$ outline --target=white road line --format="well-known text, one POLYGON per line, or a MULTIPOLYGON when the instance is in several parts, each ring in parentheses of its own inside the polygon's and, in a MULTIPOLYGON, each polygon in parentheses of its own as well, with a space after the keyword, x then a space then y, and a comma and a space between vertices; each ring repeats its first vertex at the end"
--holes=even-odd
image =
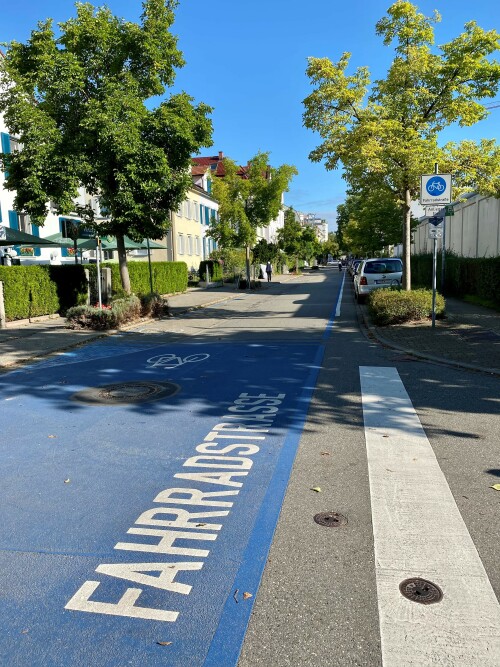
POLYGON ((409 397, 395 368, 360 367, 361 388, 370 485, 375 551, 375 562, 383 662, 384 667, 430 666, 495 667, 500 666, 500 607, 482 563, 409 397), (409 577, 422 577, 439 585, 444 594, 443 600, 437 604, 425 605, 406 600, 399 591, 399 584, 409 577))
POLYGON ((342 280, 340 293, 338 298, 335 316, 339 317, 341 313, 341 305, 345 280, 345 272, 342 277, 342 280))

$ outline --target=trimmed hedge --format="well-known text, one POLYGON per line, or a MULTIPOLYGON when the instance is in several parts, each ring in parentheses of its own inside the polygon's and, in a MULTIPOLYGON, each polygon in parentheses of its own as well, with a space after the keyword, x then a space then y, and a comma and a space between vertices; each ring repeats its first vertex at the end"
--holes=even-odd
MULTIPOLYGON (((186 291, 188 283, 188 269, 185 262, 151 262, 152 267, 153 285, 154 292, 161 294, 168 294, 186 291)), ((132 292, 138 295, 148 294, 151 292, 149 268, 148 262, 129 261, 127 265, 128 267, 132 292)), ((118 264, 106 262, 102 266, 111 269, 112 291, 120 294, 122 291, 122 286, 118 264)))
MULTIPOLYGON (((482 258, 475 258, 463 257, 447 253, 445 259, 445 281, 444 290, 445 294, 462 298, 469 295, 492 301, 500 305, 500 257, 482 258)), ((411 256, 412 285, 432 286, 432 254, 423 254, 411 256)), ((441 270, 441 252, 437 258, 437 283, 440 288, 441 270)))
POLYGON ((58 313, 64 314, 69 307, 78 304, 85 303, 87 298, 87 284, 83 266, 79 265, 60 266, 38 265, 0 267, 0 279, 4 284, 4 295, 6 318, 10 321, 58 313))
MULTIPOLYGON (((432 290, 421 289, 409 291, 404 291, 385 289, 376 289, 369 295, 369 310, 375 324, 382 326, 426 319, 432 316, 432 290)), ((436 294, 436 305, 435 312, 438 317, 443 317, 445 310, 445 300, 440 294, 436 294)))
POLYGON ((199 274, 200 280, 205 281, 206 277, 207 269, 210 276, 210 281, 214 282, 223 280, 223 267, 221 263, 217 260, 204 260, 200 262, 199 270, 199 274))

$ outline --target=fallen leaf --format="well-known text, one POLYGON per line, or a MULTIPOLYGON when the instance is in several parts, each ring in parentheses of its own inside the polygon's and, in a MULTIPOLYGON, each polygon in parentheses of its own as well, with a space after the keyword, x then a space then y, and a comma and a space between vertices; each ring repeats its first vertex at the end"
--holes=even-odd
POLYGON ((161 646, 168 646, 172 644, 172 642, 170 641, 167 642, 159 641, 156 643, 161 646))
POLYGON ((382 437, 386 438, 390 437, 388 435, 383 435, 382 437))
POLYGON ((310 489, 318 493, 321 492, 321 488, 319 487, 313 487, 310 489))
POLYGON ((493 488, 492 489, 500 491, 500 484, 496 484, 494 485, 493 485, 489 488, 493 488))
POLYGON ((200 523, 196 524, 196 527, 202 527, 208 525, 205 523, 200 523))
POLYGON ((26 634, 30 631, 27 629, 25 629, 21 631, 22 634, 26 634))
POLYGON ((330 452, 321 452, 322 457, 323 456, 326 456, 330 455, 330 452))
POLYGON ((243 599, 245 599, 245 600, 253 597, 253 595, 252 594, 248 592, 244 592, 243 595, 243 599))
POLYGON ((70 483, 70 479, 68 478, 69 479, 65 479, 64 482, 66 484, 70 483))
POLYGON ((395 472, 393 470, 386 468, 387 471, 393 473, 391 472, 395 472))
POLYGON ((55 435, 48 435, 48 438, 57 438, 57 436, 55 435))

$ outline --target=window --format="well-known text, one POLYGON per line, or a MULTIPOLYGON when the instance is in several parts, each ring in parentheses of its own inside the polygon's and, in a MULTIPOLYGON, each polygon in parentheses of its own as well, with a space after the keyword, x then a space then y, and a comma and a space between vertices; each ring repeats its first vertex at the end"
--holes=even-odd
POLYGON ((201 253, 201 249, 200 238, 201 237, 197 236, 195 238, 195 253, 196 255, 200 255, 201 253))
POLYGON ((188 251, 187 251, 189 255, 192 255, 193 253, 193 239, 191 235, 188 235, 187 237, 188 251))
POLYGON ((184 254, 184 235, 182 234, 178 234, 178 253, 182 255, 184 254))
POLYGON ((385 259, 387 260, 372 262, 367 262, 364 269, 365 273, 375 274, 396 273, 402 271, 402 264, 400 260, 396 259, 385 259))

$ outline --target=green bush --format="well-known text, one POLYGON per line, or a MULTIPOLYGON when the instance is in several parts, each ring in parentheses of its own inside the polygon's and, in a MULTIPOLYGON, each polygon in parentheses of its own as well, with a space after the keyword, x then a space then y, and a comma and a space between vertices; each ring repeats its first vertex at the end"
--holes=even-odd
POLYGON ((162 317, 168 313, 168 301, 159 294, 157 293, 152 293, 140 296, 141 306, 141 317, 162 317))
MULTIPOLYGON (((492 301, 500 306, 500 257, 477 258, 463 257, 447 252, 445 258, 445 275, 444 294, 463 298, 467 296, 478 297, 486 301, 492 301)), ((413 286, 432 286, 432 254, 413 255, 411 259, 412 279, 413 286)), ((437 282, 439 287, 441 279, 441 253, 437 255, 437 282)))
MULTIPOLYGON (((151 267, 154 291, 160 294, 169 294, 186 291, 188 282, 188 270, 185 262, 152 262, 151 267)), ((131 261, 128 264, 129 274, 132 292, 139 295, 145 294, 149 294, 151 291, 149 267, 147 262, 131 261)), ((118 264, 106 262, 101 266, 112 269, 112 292, 122 294, 122 286, 118 264)))
POLYGON ((199 272, 200 280, 206 281, 206 276, 208 270, 210 279, 211 282, 221 281, 223 278, 223 267, 220 261, 216 260, 204 260, 200 262, 199 272))
MULTIPOLYGON (((369 308, 373 322, 377 325, 388 325, 420 320, 432 317, 432 291, 423 289, 408 291, 397 291, 385 289, 377 289, 369 295, 369 308)), ((435 312, 438 317, 443 317, 445 310, 445 300, 440 294, 436 294, 436 305, 435 312)))
POLYGON ((137 296, 132 295, 125 298, 117 299, 108 307, 101 308, 90 306, 78 306, 71 308, 67 311, 66 316, 68 327, 73 329, 86 328, 97 330, 103 330, 114 329, 128 322, 138 319, 141 315, 141 301, 137 296))
POLYGON ((64 314, 69 307, 87 302, 87 282, 83 266, 79 265, 59 266, 39 265, 20 266, 0 267, 0 279, 4 284, 4 295, 6 318, 10 321, 27 318, 58 313, 64 314))

